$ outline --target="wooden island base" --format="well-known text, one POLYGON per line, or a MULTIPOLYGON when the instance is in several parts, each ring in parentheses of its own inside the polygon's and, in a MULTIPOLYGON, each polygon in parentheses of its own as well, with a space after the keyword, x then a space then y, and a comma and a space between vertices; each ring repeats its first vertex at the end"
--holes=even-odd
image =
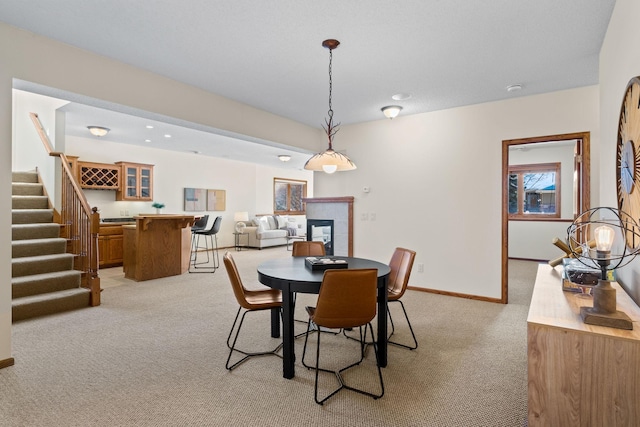
POLYGON ((154 215, 150 214, 133 217, 137 224, 123 226, 123 266, 125 277, 136 281, 142 281, 181 274, 188 271, 191 239, 191 227, 195 220, 194 216, 184 215, 154 215))

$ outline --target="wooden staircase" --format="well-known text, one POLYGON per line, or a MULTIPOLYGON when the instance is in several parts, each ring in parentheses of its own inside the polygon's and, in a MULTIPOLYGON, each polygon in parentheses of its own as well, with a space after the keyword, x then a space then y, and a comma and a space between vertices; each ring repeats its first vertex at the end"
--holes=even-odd
POLYGON ((81 286, 82 273, 74 268, 74 255, 67 253, 67 240, 60 237, 60 225, 54 222, 54 211, 51 207, 43 186, 39 181, 37 172, 12 172, 12 317, 14 321, 75 309, 91 306, 91 291, 81 286))

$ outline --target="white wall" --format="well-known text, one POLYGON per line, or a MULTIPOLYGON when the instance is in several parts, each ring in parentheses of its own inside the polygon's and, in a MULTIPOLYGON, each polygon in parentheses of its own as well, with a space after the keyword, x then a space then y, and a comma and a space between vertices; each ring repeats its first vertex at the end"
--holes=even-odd
MULTIPOLYGON (((0 23, 0 200, 4 201, 0 210, 0 229, 10 230, 11 222, 10 206, 12 158, 12 96, 13 78, 90 97, 208 126, 243 135, 317 151, 324 140, 320 130, 290 120, 169 79, 165 77, 103 57, 0 23)), ((0 362, 11 357, 11 272, 10 232, 0 233, 0 362)))
MULTIPOLYGON (((599 143, 598 87, 592 86, 583 88, 410 116, 400 116, 393 120, 383 120, 343 127, 336 138, 334 149, 346 149, 348 156, 358 165, 356 170, 332 175, 318 174, 315 180, 315 197, 332 196, 354 196, 354 251, 356 256, 388 261, 396 245, 417 250, 416 264, 424 264, 424 273, 418 273, 415 267, 409 284, 415 286, 494 298, 501 297, 501 267, 502 140, 576 132, 591 131, 592 153, 599 143), (363 214, 375 216, 375 221, 362 219, 363 214), (364 186, 370 187, 369 194, 362 191, 364 186)), ((592 186, 598 187, 597 176, 592 176, 592 186)))
POLYGON ((53 151, 60 151, 56 137, 56 109, 68 103, 67 101, 17 90, 13 90, 13 97, 12 160, 12 171, 34 171, 37 166, 44 184, 49 191, 49 195, 53 201, 56 195, 55 190, 55 175, 57 159, 48 155, 33 123, 28 113, 36 113, 48 137, 53 151))
POLYGON ((557 179, 557 188, 560 188, 560 210, 561 218, 568 220, 564 222, 554 221, 509 221, 508 257, 537 260, 550 260, 560 256, 564 253, 551 244, 553 238, 558 237, 565 241, 567 234, 567 228, 573 220, 573 206, 574 146, 562 143, 555 144, 536 144, 528 145, 526 150, 511 149, 509 153, 509 164, 513 165, 561 162, 561 170, 560 175, 557 179))
MULTIPOLYGON (((617 128, 621 103, 627 84, 632 77, 640 76, 640 52, 637 48, 640 44, 640 33, 638 29, 636 20, 640 13, 640 3, 636 0, 617 0, 600 54, 600 123, 602 131, 602 154, 600 158, 600 186, 601 198, 600 205, 594 203, 594 206, 606 206, 617 207, 616 188, 616 156, 617 128)), ((640 304, 640 259, 636 258, 631 264, 617 271, 617 278, 630 293, 636 302, 640 304)))

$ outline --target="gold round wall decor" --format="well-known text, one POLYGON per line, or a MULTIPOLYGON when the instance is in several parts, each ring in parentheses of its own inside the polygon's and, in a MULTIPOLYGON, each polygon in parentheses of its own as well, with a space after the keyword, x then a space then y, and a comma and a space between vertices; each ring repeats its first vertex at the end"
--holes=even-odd
MULTIPOLYGON (((628 84, 623 97, 619 118, 616 157, 616 172, 618 209, 632 217, 635 222, 640 222, 640 77, 633 77, 628 84)), ((630 249, 636 249, 640 246, 639 229, 627 229, 625 235, 626 246, 630 249)), ((637 228, 635 224, 631 226, 637 228)))

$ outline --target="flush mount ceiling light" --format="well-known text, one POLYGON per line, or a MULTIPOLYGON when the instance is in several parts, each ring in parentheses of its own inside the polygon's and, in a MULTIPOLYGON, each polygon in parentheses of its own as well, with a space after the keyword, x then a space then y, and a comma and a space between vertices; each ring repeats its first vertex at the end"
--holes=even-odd
POLYGON ((328 119, 325 119, 325 125, 323 126, 328 138, 328 149, 321 153, 316 154, 308 160, 303 169, 315 171, 323 171, 327 173, 333 173, 337 171, 344 171, 356 169, 356 165, 346 156, 333 150, 332 146, 333 138, 339 129, 339 123, 334 125, 333 121, 332 98, 332 51, 339 46, 340 42, 334 39, 327 39, 322 42, 322 46, 329 49, 329 102, 328 119))
POLYGON ((291 156, 289 155, 278 155, 279 160, 281 160, 283 162, 288 162, 291 158, 291 156))
POLYGON ((105 136, 110 130, 109 128, 97 126, 88 126, 87 128, 92 135, 99 137, 105 136))
POLYGON ((381 110, 387 118, 391 119, 395 118, 399 114, 403 107, 395 105, 391 105, 393 106, 386 106, 381 109, 381 110))

